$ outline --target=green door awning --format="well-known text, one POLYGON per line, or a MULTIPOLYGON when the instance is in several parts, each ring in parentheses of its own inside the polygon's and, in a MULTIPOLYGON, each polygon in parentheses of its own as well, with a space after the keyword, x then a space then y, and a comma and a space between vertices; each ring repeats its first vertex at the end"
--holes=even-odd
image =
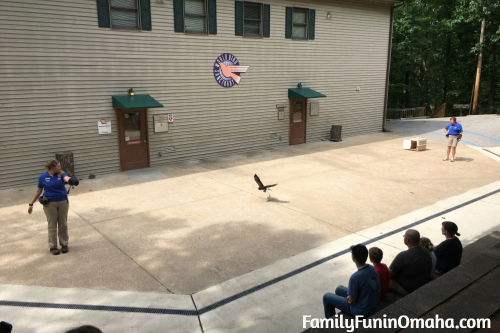
POLYGON ((288 91, 288 97, 291 98, 307 98, 305 99, 312 98, 322 98, 327 96, 309 88, 289 88, 288 91))
POLYGON ((116 95, 112 96, 112 100, 113 108, 118 109, 123 109, 128 110, 133 109, 137 109, 156 108, 164 106, 148 94, 143 94, 141 95, 136 95, 132 96, 126 95, 116 95))

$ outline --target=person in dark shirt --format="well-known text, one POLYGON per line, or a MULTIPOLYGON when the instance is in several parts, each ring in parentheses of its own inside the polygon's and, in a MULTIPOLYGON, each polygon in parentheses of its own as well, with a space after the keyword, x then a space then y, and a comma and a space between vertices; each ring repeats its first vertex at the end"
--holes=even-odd
POLYGON ((446 221, 442 223, 441 232, 447 238, 435 248, 434 252, 437 258, 435 272, 437 275, 441 275, 445 273, 458 266, 461 260, 463 248, 460 240, 455 236, 460 236, 457 225, 454 222, 446 221))
POLYGON ((390 280, 390 272, 388 268, 385 264, 381 263, 383 256, 383 252, 380 248, 376 247, 369 248, 369 258, 378 274, 381 284, 381 289, 380 298, 383 299, 385 298, 389 288, 390 280))
POLYGON ((420 235, 418 231, 413 229, 408 229, 404 235, 404 243, 409 249, 400 253, 399 253, 390 265, 391 279, 389 287, 389 291, 404 296, 416 290, 431 280, 432 259, 429 251, 421 246, 419 246, 420 239, 420 235))
POLYGON ((335 315, 335 309, 338 309, 350 315, 357 316, 370 316, 380 310, 380 281, 378 275, 373 266, 366 264, 368 253, 366 246, 358 244, 350 247, 352 259, 358 270, 350 277, 348 287, 338 286, 335 291, 335 294, 331 293, 324 294, 323 299, 324 309, 326 318, 330 318, 335 315))

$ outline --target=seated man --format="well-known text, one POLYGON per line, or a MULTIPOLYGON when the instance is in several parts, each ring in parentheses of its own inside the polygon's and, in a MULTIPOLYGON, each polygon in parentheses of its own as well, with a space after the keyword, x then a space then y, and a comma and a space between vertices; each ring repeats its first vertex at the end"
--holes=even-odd
POLYGON ((355 316, 360 315, 368 317, 380 310, 380 281, 377 273, 373 266, 366 264, 368 253, 366 246, 359 244, 351 247, 352 259, 358 269, 350 278, 348 288, 342 286, 338 286, 334 294, 330 293, 326 293, 323 298, 324 308, 326 318, 330 318, 335 315, 336 308, 348 314, 355 316))
POLYGON ((389 291, 404 296, 416 290, 431 280, 432 260, 430 253, 427 249, 419 245, 420 239, 420 235, 418 231, 413 229, 408 229, 404 236, 404 243, 408 248, 408 250, 402 252, 397 255, 390 266, 391 275, 391 279, 389 287, 389 291))

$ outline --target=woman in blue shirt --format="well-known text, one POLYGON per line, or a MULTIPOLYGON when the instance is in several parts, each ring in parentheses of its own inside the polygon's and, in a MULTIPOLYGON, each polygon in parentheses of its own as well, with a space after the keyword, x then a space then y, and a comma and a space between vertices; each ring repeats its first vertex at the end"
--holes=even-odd
POLYGON ((48 222, 48 240, 50 252, 54 255, 60 254, 57 244, 57 236, 59 236, 59 242, 61 246, 61 253, 68 253, 68 241, 69 239, 67 225, 67 217, 69 208, 68 195, 65 185, 66 182, 72 185, 78 185, 78 180, 74 177, 70 178, 67 174, 62 171, 60 162, 54 159, 49 159, 45 165, 48 171, 40 175, 36 191, 29 205, 28 213, 31 214, 33 210, 33 205, 43 192, 44 197, 48 199, 48 203, 42 207, 48 222))
POLYGON ((451 161, 452 162, 456 161, 455 160, 456 148, 459 140, 461 139, 463 133, 463 129, 461 124, 457 123, 455 116, 450 119, 450 124, 447 125, 444 130, 448 139, 447 155, 442 161, 448 161, 450 154, 450 150, 452 154, 451 161))

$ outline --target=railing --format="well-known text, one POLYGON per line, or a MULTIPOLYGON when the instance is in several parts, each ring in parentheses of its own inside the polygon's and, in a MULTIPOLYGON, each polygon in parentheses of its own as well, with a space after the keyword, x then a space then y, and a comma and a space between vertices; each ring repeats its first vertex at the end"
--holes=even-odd
POLYGON ((405 118, 422 117, 426 116, 427 104, 423 104, 425 105, 422 107, 412 108, 394 109, 388 108, 387 111, 387 119, 398 119, 405 118))

